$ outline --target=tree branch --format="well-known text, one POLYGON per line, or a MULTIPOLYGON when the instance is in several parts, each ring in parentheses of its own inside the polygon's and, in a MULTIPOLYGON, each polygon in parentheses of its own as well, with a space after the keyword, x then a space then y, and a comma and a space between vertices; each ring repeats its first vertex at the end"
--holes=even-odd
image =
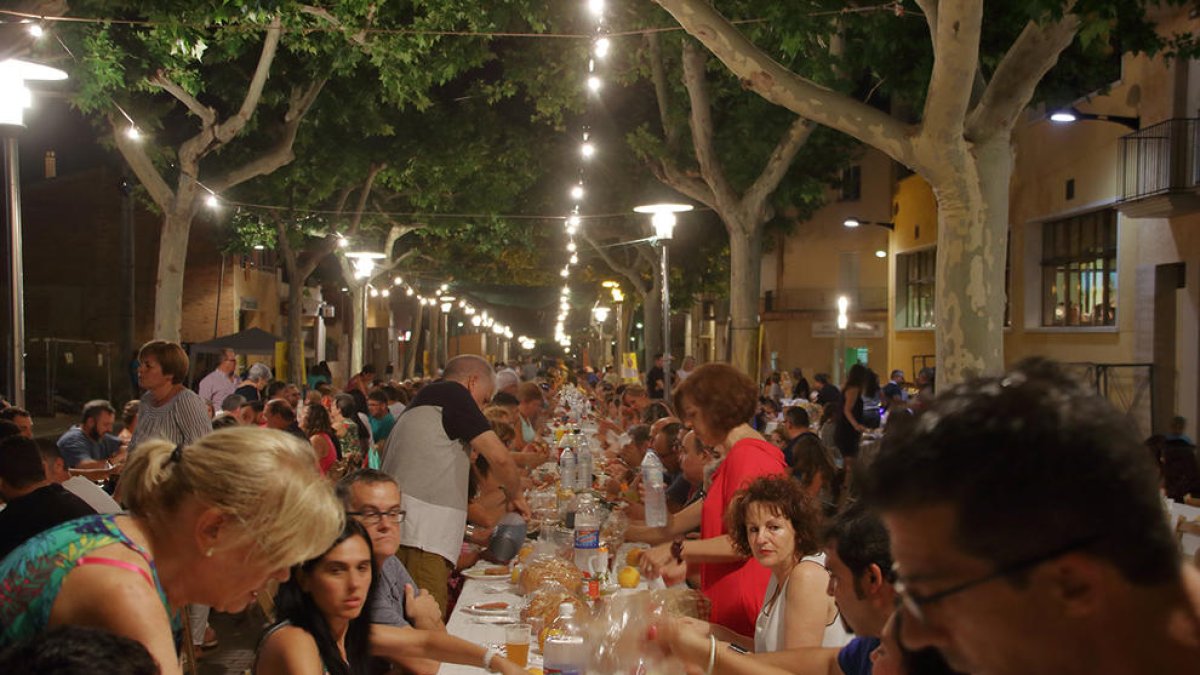
MULTIPOLYGON (((291 283, 297 283, 303 285, 308 275, 300 276, 296 252, 291 245, 283 218, 273 214, 272 219, 275 227, 280 250, 283 254, 285 266, 289 274, 291 283)), ((313 267, 315 270, 315 263, 313 267)))
POLYGON ((803 118, 797 118, 790 126, 773 150, 762 171, 751 186, 744 194, 742 200, 742 209, 745 215, 749 216, 748 224, 755 227, 768 219, 764 209, 768 199, 776 190, 792 164, 799 151, 807 141, 816 127, 814 123, 803 118))
POLYGON ((706 79, 707 54, 689 40, 685 40, 683 46, 683 70, 685 87, 688 93, 690 106, 690 124, 694 150, 701 175, 719 204, 730 206, 736 202, 737 198, 725 175, 713 143, 713 123, 706 79))
POLYGON ((257 66, 238 112, 217 126, 214 133, 215 142, 220 146, 226 144, 242 130, 253 115, 261 99, 262 92, 268 78, 273 60, 276 54, 282 31, 280 18, 277 14, 268 26, 257 66))
POLYGON ((936 54, 937 44, 937 34, 938 18, 939 0, 914 0, 924 16, 929 30, 931 45, 936 54))
POLYGON ((146 189, 153 202, 165 212, 169 212, 176 196, 152 162, 141 143, 129 138, 120 129, 116 118, 109 116, 109 122, 112 129, 115 143, 122 156, 140 182, 146 189))
MULTIPOLYGON (((352 34, 345 31, 345 26, 327 10, 323 8, 307 5, 301 5, 299 8, 301 12, 308 14, 324 21, 338 28, 353 42, 362 47, 366 47, 367 45, 365 28, 357 32, 352 34)), ((369 12, 367 24, 369 25, 372 21, 376 7, 372 5, 369 12)))
POLYGON ((703 203, 711 208, 716 208, 716 199, 711 189, 704 181, 683 172, 670 161, 647 158, 647 166, 658 181, 680 192, 690 198, 703 203))
POLYGON ((377 176, 380 172, 386 168, 387 163, 372 163, 369 168, 367 176, 348 230, 351 234, 356 232, 361 223, 370 194, 377 176))
POLYGON ((215 192, 221 192, 255 177, 268 174, 294 160, 293 146, 301 121, 327 80, 323 78, 311 84, 307 90, 294 89, 286 116, 282 135, 277 143, 254 159, 230 171, 224 175, 207 181, 208 186, 215 192))
POLYGON ((914 128, 867 104, 819 85, 790 71, 755 46, 705 0, 654 0, 674 17, 687 31, 698 39, 737 76, 742 79, 744 86, 758 93, 766 99, 817 123, 842 132, 878 149, 908 166, 917 166, 917 151, 913 144, 914 128))
POLYGON ((983 0, 958 0, 944 7, 938 6, 935 10, 936 20, 934 62, 921 121, 922 136, 941 139, 960 138, 967 113, 976 70, 978 66, 983 8, 983 0))
POLYGON ((1072 1, 1063 17, 1053 23, 1043 26, 1033 22, 1028 23, 1000 62, 981 99, 967 119, 966 137, 978 143, 996 133, 1012 129, 1019 114, 1029 103, 1038 84, 1074 39, 1080 24, 1079 16, 1070 12, 1072 1))
POLYGON ((678 130, 670 117, 670 100, 665 69, 665 65, 658 33, 651 32, 645 35, 651 67, 651 78, 655 91, 661 123, 668 152, 670 156, 678 146, 678 130))
POLYGON ((620 264, 610 255, 606 249, 600 247, 585 231, 581 230, 579 235, 600 257, 610 269, 626 278, 638 292, 644 295, 648 292, 646 285, 646 280, 642 277, 641 272, 630 266, 620 264))
POLYGON ((161 69, 148 79, 148 83, 165 91, 185 106, 190 112, 198 117, 202 124, 202 133, 208 130, 216 121, 216 111, 212 108, 201 103, 193 96, 165 75, 161 69))

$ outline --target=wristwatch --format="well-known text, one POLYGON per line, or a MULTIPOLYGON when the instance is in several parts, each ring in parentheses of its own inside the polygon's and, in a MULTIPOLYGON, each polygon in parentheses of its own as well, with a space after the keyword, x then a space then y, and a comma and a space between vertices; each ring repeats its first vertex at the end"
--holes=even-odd
POLYGON ((494 645, 487 645, 483 659, 482 666, 486 671, 493 672, 499 672, 499 670, 491 667, 491 663, 493 658, 500 655, 500 650, 494 645))
POLYGON ((677 537, 673 542, 671 548, 671 555, 676 561, 676 562, 681 564, 684 562, 683 557, 683 547, 684 539, 681 537, 677 537))

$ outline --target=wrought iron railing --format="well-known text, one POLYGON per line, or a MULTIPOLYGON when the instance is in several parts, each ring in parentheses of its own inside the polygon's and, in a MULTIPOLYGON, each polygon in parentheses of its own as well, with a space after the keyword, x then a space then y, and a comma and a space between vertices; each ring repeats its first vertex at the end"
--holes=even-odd
POLYGON ((1131 201, 1179 190, 1188 190, 1200 186, 1200 118, 1176 118, 1141 129, 1122 138, 1119 151, 1119 179, 1122 201, 1131 201))

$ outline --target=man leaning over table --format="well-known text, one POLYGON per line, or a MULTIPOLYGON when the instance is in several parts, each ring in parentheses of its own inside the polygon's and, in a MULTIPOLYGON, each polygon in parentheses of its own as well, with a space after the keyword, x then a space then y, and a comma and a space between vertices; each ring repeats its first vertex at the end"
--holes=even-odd
POLYGON ((382 470, 395 478, 401 489, 403 507, 407 513, 398 556, 419 586, 430 591, 444 612, 447 606, 449 573, 458 558, 466 528, 471 450, 476 451, 488 460, 493 475, 509 497, 511 509, 528 518, 529 512, 521 491, 520 474, 510 453, 481 411, 495 390, 495 372, 486 360, 476 355, 460 355, 449 360, 444 368, 444 380, 424 386, 412 400, 388 437, 382 470))
MULTIPOLYGON (((376 594, 370 608, 372 623, 407 629, 412 628, 445 632, 440 608, 429 592, 418 587, 402 563, 395 557, 406 513, 401 506, 401 494, 398 484, 390 475, 371 469, 360 469, 343 477, 337 484, 337 493, 349 515, 362 524, 371 537, 372 550, 379 576, 376 594)), ((413 675, 432 675, 438 671, 438 661, 419 658, 405 658, 396 662, 413 675)))

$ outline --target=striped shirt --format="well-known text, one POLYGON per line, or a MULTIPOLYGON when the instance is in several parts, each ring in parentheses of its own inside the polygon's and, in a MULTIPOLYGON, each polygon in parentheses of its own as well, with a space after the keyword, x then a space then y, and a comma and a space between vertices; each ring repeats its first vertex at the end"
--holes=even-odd
POLYGON ((153 438, 161 438, 174 444, 189 445, 213 430, 205 404, 198 394, 186 388, 160 406, 155 406, 153 394, 148 392, 141 397, 135 430, 128 449, 133 450, 140 442, 153 438))

